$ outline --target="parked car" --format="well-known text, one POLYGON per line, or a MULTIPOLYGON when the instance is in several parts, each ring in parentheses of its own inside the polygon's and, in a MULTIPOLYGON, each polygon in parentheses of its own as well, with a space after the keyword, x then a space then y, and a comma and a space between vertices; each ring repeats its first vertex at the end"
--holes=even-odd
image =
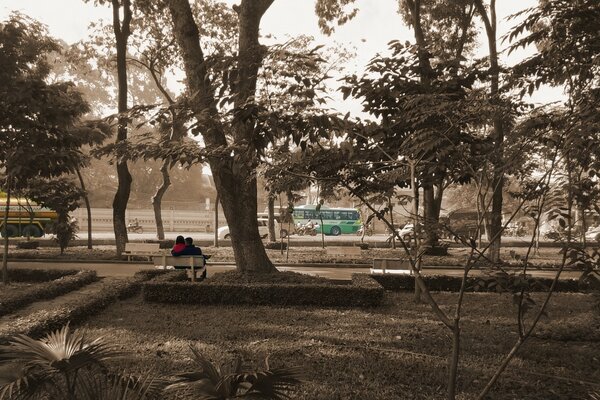
POLYGON ((594 227, 590 227, 587 231, 585 235, 585 237, 586 241, 593 242, 600 242, 600 226, 596 226, 594 227))
MULTIPOLYGON (((414 224, 412 223, 406 223, 403 228, 397 229, 397 230, 398 236, 395 238, 400 237, 406 242, 411 240, 414 234, 414 224)), ((389 234, 387 240, 388 244, 392 240, 393 234, 389 234)))
MULTIPOLYGON (((268 237, 268 218, 257 218, 259 233, 263 239, 268 237)), ((230 231, 228 226, 224 226, 217 229, 218 234, 218 239, 230 239, 230 231)), ((283 235, 279 229, 279 225, 277 221, 275 221, 275 232, 279 232, 279 235, 283 235)))

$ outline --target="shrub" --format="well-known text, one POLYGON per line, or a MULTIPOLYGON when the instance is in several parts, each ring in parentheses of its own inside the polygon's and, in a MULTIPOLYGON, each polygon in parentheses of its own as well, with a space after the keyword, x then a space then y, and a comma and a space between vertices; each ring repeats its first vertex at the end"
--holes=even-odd
POLYGON ((14 282, 45 282, 54 280, 65 276, 77 274, 81 270, 71 269, 65 270, 22 268, 16 269, 8 269, 8 280, 14 282))
POLYGON ((74 399, 99 398, 138 399, 157 398, 167 384, 166 380, 120 374, 110 371, 105 365, 105 361, 124 356, 115 343, 111 343, 102 338, 89 338, 82 330, 70 331, 69 324, 39 340, 23 335, 17 335, 9 339, 7 344, 0 346, 4 365, 8 366, 0 371, 0 398, 45 398, 56 399, 63 398, 74 399))
MULTIPOLYGON (((488 276, 468 277, 466 284, 466 291, 493 292, 513 292, 525 285, 526 291, 548 291, 553 279, 549 278, 535 278, 529 277, 524 280, 519 280, 518 275, 511 275, 507 277, 488 276)), ((377 274, 372 277, 387 290, 393 291, 414 290, 414 276, 407 274, 377 274)), ((422 276, 424 281, 430 291, 439 291, 458 292, 461 288, 462 277, 456 277, 441 275, 422 276)), ((555 291, 560 292, 576 292, 580 290, 580 284, 578 280, 570 279, 558 280, 555 291)))
POLYGON ((0 304, 0 315, 9 314, 22 307, 40 300, 53 298, 80 288, 92 282, 96 281, 97 277, 95 271, 82 271, 74 275, 65 276, 49 282, 41 283, 33 287, 22 290, 9 297, 5 297, 0 304))
POLYGON ((366 274, 355 274, 351 285, 337 285, 329 283, 309 284, 269 283, 212 283, 208 280, 201 284, 187 283, 162 283, 148 282, 142 286, 142 293, 145 301, 185 304, 252 304, 289 306, 294 305, 338 306, 347 307, 351 306, 366 307, 380 305, 383 298, 383 288, 366 274))
POLYGON ((207 283, 230 284, 268 283, 299 284, 325 284, 330 283, 330 279, 289 271, 285 271, 273 273, 261 274, 251 274, 235 270, 225 272, 217 273, 206 280, 207 283))
POLYGON ((16 244, 17 249, 37 249, 39 246, 39 241, 21 241, 16 244))
POLYGON ((265 249, 276 250, 286 250, 287 248, 287 243, 285 242, 278 241, 276 242, 269 242, 264 244, 265 249))

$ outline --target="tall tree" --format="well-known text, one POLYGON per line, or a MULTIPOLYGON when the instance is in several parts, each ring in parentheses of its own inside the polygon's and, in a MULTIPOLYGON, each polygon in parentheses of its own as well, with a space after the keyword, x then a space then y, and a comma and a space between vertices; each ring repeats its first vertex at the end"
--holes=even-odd
MULTIPOLYGON (((503 192, 505 183, 504 160, 504 145, 506 125, 502 111, 498 109, 492 119, 492 130, 490 137, 494 145, 491 162, 492 168, 492 177, 491 181, 492 199, 488 228, 488 239, 491 244, 489 251, 489 257, 494 262, 499 261, 501 244, 503 192)), ((477 11, 484 24, 487 37, 488 48, 489 74, 490 79, 489 94, 492 101, 500 106, 501 100, 501 94, 499 89, 500 75, 499 59, 497 45, 496 0, 490 0, 489 5, 484 4, 484 0, 473 0, 477 11)))
POLYGON ((257 188, 255 172, 258 161, 258 150, 256 146, 251 114, 251 108, 256 87, 257 75, 265 50, 259 43, 259 28, 261 19, 274 0, 244 0, 235 8, 239 21, 238 25, 239 37, 237 66, 235 74, 233 105, 236 111, 229 126, 225 126, 217 108, 211 79, 203 52, 200 46, 201 38, 188 0, 168 0, 168 4, 173 23, 175 35, 183 57, 188 93, 191 97, 190 104, 197 120, 206 146, 209 151, 207 159, 211 168, 222 206, 231 231, 233 249, 237 267, 248 272, 271 272, 276 270, 266 254, 259 234, 256 216, 257 206, 256 192, 257 188), (234 147, 232 152, 223 152, 228 146, 226 134, 231 133, 234 147))
MULTIPOLYGON (((59 49, 57 43, 48 36, 44 28, 38 23, 14 13, 7 22, 0 23, 0 44, 4 56, 0 58, 0 166, 6 178, 3 189, 9 193, 13 190, 27 188, 33 179, 54 177, 67 173, 74 173, 76 169, 84 164, 80 148, 82 143, 74 128, 82 115, 89 110, 79 91, 70 82, 60 82, 48 83, 47 79, 50 69, 47 59, 48 54, 59 49)), ((7 268, 8 235, 6 235, 3 262, 3 280, 6 284, 8 279, 7 268)), ((8 200, 4 223, 6 225, 8 205, 8 200)))
MULTIPOLYGON (((127 68, 126 58, 127 54, 127 45, 128 39, 131 33, 130 28, 132 13, 130 0, 111 0, 113 12, 113 28, 115 36, 117 53, 118 97, 118 110, 119 114, 116 141, 121 142, 126 140, 128 136, 128 124, 129 120, 126 114, 128 110, 128 106, 127 95, 128 95, 127 68)), ((125 244, 128 240, 126 218, 126 211, 131 189, 132 178, 128 168, 126 154, 117 154, 117 159, 116 164, 118 180, 118 185, 113 202, 113 221, 117 254, 120 255, 125 250, 125 244)))

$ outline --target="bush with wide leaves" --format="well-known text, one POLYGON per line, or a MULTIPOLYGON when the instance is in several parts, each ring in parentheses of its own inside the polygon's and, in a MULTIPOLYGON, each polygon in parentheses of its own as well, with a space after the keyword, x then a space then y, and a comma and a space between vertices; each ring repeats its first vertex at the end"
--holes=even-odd
POLYGON ((128 375, 110 371, 105 365, 106 361, 123 356, 121 352, 101 338, 89 339, 82 330, 72 331, 66 326, 38 340, 22 335, 15 336, 5 345, 0 346, 0 400, 35 399, 107 399, 124 400, 157 398, 166 385, 166 381, 157 378, 128 375))

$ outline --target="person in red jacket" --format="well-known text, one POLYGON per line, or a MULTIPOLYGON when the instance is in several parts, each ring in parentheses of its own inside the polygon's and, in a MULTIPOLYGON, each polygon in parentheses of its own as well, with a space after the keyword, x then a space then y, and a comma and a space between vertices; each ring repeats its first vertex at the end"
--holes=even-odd
POLYGON ((183 236, 180 235, 176 237, 175 244, 171 251, 171 254, 175 256, 180 255, 180 253, 184 250, 186 246, 185 241, 183 236))

